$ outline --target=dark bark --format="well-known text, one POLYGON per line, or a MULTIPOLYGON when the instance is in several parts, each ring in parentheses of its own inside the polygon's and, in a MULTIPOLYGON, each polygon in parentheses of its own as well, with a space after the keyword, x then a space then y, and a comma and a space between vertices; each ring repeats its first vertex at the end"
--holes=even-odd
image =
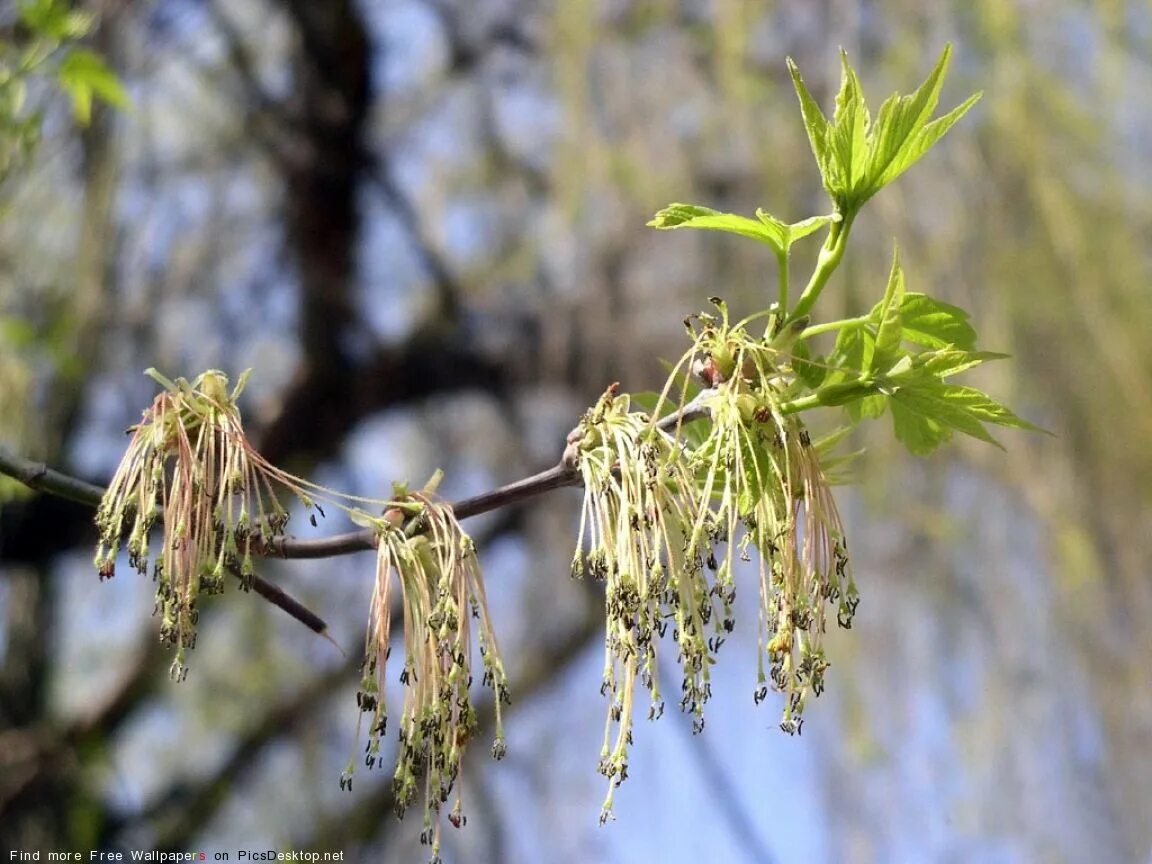
POLYGON ((357 186, 364 173, 363 135, 372 95, 369 64, 369 45, 365 27, 355 4, 349 0, 320 3, 286 0, 282 6, 297 28, 298 42, 293 61, 296 99, 291 109, 295 131, 289 150, 278 163, 283 173, 285 240, 296 267, 300 295, 298 323, 303 359, 280 415, 263 437, 263 450, 274 463, 301 451, 314 456, 336 444, 327 420, 351 400, 356 369, 348 348, 354 325, 352 295, 355 279, 355 255, 360 232, 357 186))

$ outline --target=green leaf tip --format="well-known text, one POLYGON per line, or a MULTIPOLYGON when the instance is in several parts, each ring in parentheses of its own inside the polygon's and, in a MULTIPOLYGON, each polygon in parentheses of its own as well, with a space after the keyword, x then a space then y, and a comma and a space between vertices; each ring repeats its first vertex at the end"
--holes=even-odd
POLYGON ((874 311, 878 325, 874 350, 870 367, 874 371, 892 367, 901 357, 901 344, 903 340, 902 309, 905 290, 905 280, 900 262, 899 247, 894 247, 892 265, 884 296, 874 311))

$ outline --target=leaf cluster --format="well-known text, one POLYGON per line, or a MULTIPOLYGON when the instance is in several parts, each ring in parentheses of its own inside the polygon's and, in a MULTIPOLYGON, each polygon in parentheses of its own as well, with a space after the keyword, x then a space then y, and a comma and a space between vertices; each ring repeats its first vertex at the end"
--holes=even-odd
POLYGON ((810 143, 820 169, 826 190, 837 206, 837 212, 845 215, 856 212, 867 200, 917 162, 981 97, 980 93, 973 94, 958 106, 939 118, 932 120, 950 60, 951 45, 945 48, 931 73, 916 91, 908 95, 892 94, 882 105, 873 123, 858 76, 849 63, 846 52, 841 51, 842 79, 832 119, 826 117, 809 91, 794 62, 789 58, 788 65, 800 103, 810 143))
POLYGON ((905 280, 897 251, 884 296, 867 315, 841 330, 830 355, 804 367, 805 380, 814 390, 817 401, 823 405, 845 405, 851 422, 880 417, 890 407, 895 435, 912 453, 926 456, 959 432, 1003 448, 987 429, 988 424, 1039 431, 1036 427, 975 387, 950 383, 950 378, 986 362, 1007 358, 1006 354, 977 350, 976 333, 965 310, 923 294, 905 291, 905 280))
POLYGON ((966 311, 922 293, 908 292, 897 252, 883 296, 866 316, 809 326, 813 308, 843 256, 850 228, 864 203, 918 161, 981 98, 978 92, 944 115, 933 120, 952 52, 947 45, 927 78, 912 94, 892 94, 872 118, 857 74, 842 51, 842 79, 831 120, 821 111, 792 60, 789 64, 805 127, 834 212, 789 223, 758 208, 753 218, 677 202, 658 212, 649 225, 659 229, 694 228, 727 232, 762 242, 774 249, 780 266, 780 295, 771 312, 766 345, 781 351, 781 335, 802 328, 788 351, 786 366, 794 384, 786 411, 843 406, 849 425, 891 411, 896 436, 913 454, 926 455, 959 432, 999 446, 988 425, 1037 429, 978 389, 950 382, 953 376, 1005 355, 976 349, 976 333, 966 311), (792 244, 822 229, 826 231, 825 241, 807 287, 793 305, 788 302, 789 257, 792 244), (830 331, 839 331, 834 348, 825 355, 815 355, 811 339, 830 331))
POLYGON ((737 214, 720 212, 704 206, 679 203, 673 203, 661 210, 647 224, 651 227, 662 229, 685 227, 722 231, 739 235, 764 243, 781 255, 787 255, 793 243, 829 224, 840 221, 839 214, 812 217, 793 224, 785 223, 760 208, 756 210, 756 220, 737 214))

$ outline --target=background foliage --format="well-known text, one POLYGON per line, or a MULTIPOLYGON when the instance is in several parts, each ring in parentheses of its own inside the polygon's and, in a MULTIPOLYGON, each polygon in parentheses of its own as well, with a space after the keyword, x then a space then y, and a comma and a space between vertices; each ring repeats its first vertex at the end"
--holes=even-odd
MULTIPOLYGON (((1150 740, 1152 405, 1149 166, 1152 15, 1143 3, 876 3, 632 2, 167 0, 107 5, 86 46, 110 60, 134 106, 76 126, 73 101, 33 86, 26 100, 45 115, 40 147, 0 188, 0 432, 15 449, 103 483, 154 385, 138 373, 151 364, 172 374, 256 366, 244 407, 268 459, 368 495, 446 468, 445 493, 456 498, 553 464, 580 412, 614 379, 630 390, 653 389, 682 347, 681 317, 721 293, 739 316, 773 294, 775 263, 758 245, 703 232, 654 233, 644 222, 672 199, 795 219, 825 206, 783 57, 791 55, 826 109, 839 79, 837 45, 846 47, 873 99, 921 80, 946 40, 955 44, 943 105, 982 88, 985 98, 927 160, 871 202, 829 291, 851 315, 867 311, 885 280, 895 234, 911 285, 972 310, 985 346, 1017 355, 977 382, 1058 437, 1003 434, 1008 454, 960 441, 926 463, 903 454, 884 426, 865 427, 861 482, 842 496, 863 601, 852 632, 835 635, 828 693, 810 707, 802 738, 777 733, 775 706, 752 706, 754 634, 750 619, 729 644, 702 737, 674 715, 640 732, 614 826, 598 829, 599 598, 568 576, 577 492, 475 523, 513 689, 508 759, 494 766, 478 751, 465 773, 470 825, 445 837, 455 860, 1029 861, 1142 860, 1152 848, 1150 740)), ((36 496, 5 503, 0 520, 0 844, 7 848, 340 848, 414 861, 419 822, 391 819, 386 776, 360 775, 352 795, 336 785, 354 743, 354 668, 372 571, 369 559, 269 564, 265 571, 323 613, 350 660, 256 598, 230 593, 207 612, 192 676, 173 686, 150 618, 151 588, 127 574, 101 587, 91 569, 91 512, 36 496)), ((6 11, 2 37, 23 38, 6 11)))

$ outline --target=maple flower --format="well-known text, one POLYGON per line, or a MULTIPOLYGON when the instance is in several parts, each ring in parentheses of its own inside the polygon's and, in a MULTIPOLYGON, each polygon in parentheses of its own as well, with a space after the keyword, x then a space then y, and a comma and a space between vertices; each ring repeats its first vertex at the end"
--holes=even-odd
POLYGON ((844 531, 832 491, 820 461, 819 450, 799 416, 789 410, 788 397, 796 385, 787 354, 779 348, 781 339, 771 335, 759 339, 747 331, 747 320, 729 326, 725 304, 714 299, 722 317, 702 315, 689 356, 709 389, 702 402, 712 417, 707 436, 690 454, 702 502, 712 502, 707 512, 702 508, 689 543, 697 543, 705 532, 729 545, 716 569, 714 589, 729 603, 734 594, 732 566, 734 553, 749 561, 753 549, 759 556, 760 650, 757 703, 766 697, 768 683, 786 696, 781 729, 798 733, 807 695, 822 693, 827 662, 822 647, 829 604, 837 604, 837 622, 848 628, 859 599, 850 573, 844 531), (770 673, 764 674, 764 658, 769 659, 770 673))
MULTIPOLYGON (((506 751, 501 708, 508 700, 508 685, 491 620, 475 547, 448 505, 433 499, 432 484, 423 491, 398 494, 381 519, 358 515, 377 530, 378 549, 375 586, 372 598, 361 686, 357 698, 361 711, 370 716, 366 763, 371 768, 377 763, 387 720, 385 678, 391 647, 393 585, 398 584, 403 617, 404 665, 399 677, 405 691, 399 726, 399 749, 392 786, 398 815, 402 816, 423 788, 424 828, 420 839, 440 854, 440 811, 458 781, 466 747, 477 731, 478 717, 469 692, 473 677, 472 619, 476 619, 484 684, 494 689, 495 725, 494 758, 502 758, 506 751)), ((457 828, 465 822, 459 790, 449 819, 457 828)), ((351 785, 351 764, 341 783, 351 785)))
POLYGON ((152 369, 147 373, 165 387, 130 431, 132 438, 96 513, 99 541, 94 563, 102 579, 114 576, 116 559, 122 546, 126 546, 131 566, 145 574, 150 566, 157 586, 155 613, 161 617, 161 640, 177 648, 171 672, 178 681, 186 676, 186 651, 195 647, 199 596, 221 593, 227 572, 237 574, 246 589, 252 583, 254 555, 283 533, 289 515, 274 493, 277 486, 288 489, 310 507, 315 506, 302 481, 268 463, 255 450, 245 434, 237 401, 248 377, 246 372, 230 392, 225 374, 210 369, 190 382, 182 378, 173 383, 152 369), (159 519, 164 527, 158 550, 152 550, 152 530, 159 519))
POLYGON ((664 703, 659 684, 657 648, 671 621, 683 671, 682 706, 699 716, 710 693, 709 670, 717 643, 706 638, 705 629, 712 616, 714 596, 704 571, 707 543, 689 542, 701 505, 680 444, 670 434, 653 426, 647 413, 630 411, 629 396, 617 396, 614 384, 585 415, 571 437, 585 491, 578 546, 572 567, 574 576, 588 575, 605 583, 606 633, 602 693, 611 699, 598 771, 609 778, 609 791, 603 806, 602 819, 609 818, 614 788, 626 779, 637 680, 650 692, 649 720, 662 714, 664 703))

